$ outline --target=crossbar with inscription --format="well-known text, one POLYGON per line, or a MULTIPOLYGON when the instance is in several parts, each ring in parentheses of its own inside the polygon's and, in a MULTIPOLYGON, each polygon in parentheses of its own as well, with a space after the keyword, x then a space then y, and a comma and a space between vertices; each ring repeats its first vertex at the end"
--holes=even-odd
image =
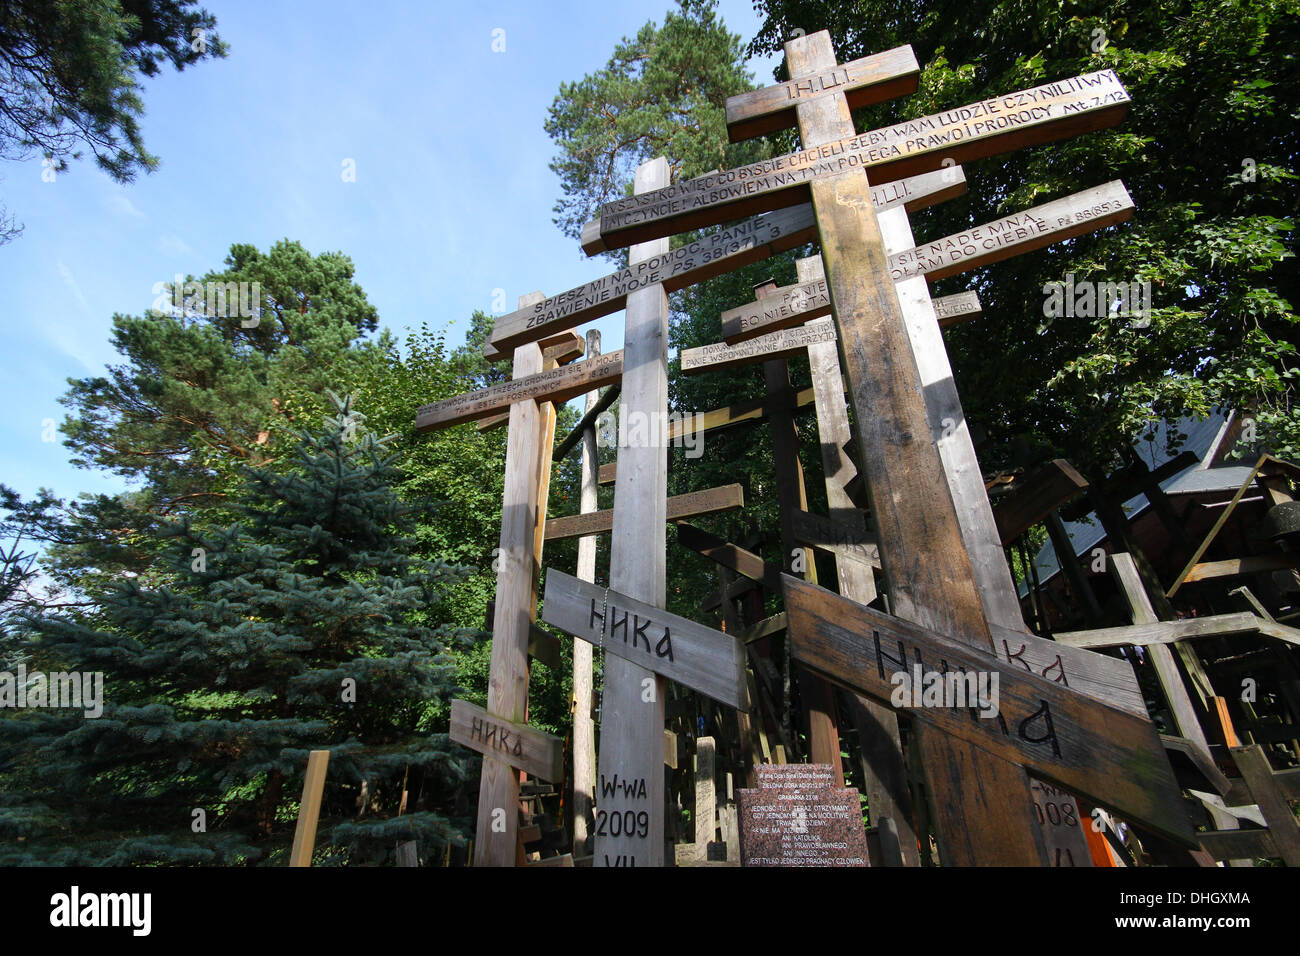
POLYGON ((797 105, 827 94, 843 93, 852 110, 916 92, 920 70, 911 46, 905 45, 843 64, 816 76, 803 77, 729 97, 725 106, 729 140, 734 143, 794 126, 797 105))
POLYGON ((748 709, 744 646, 735 637, 553 569, 548 568, 541 620, 579 638, 731 707, 743 710, 748 709))
POLYGON ((620 350, 488 387, 422 406, 417 410, 416 429, 422 431, 439 429, 490 415, 500 409, 525 399, 560 403, 599 386, 619 380, 622 376, 623 352, 620 350))
MULTIPOLYGON (((797 206, 744 221, 624 269, 496 319, 484 353, 490 361, 506 357, 516 346, 624 309, 628 293, 657 283, 670 293, 816 239, 811 207, 797 206)), ((965 188, 964 170, 952 166, 938 173, 929 173, 884 185, 872 191, 872 203, 882 210, 901 204, 912 212, 960 194, 965 188)))
POLYGON ((805 202, 810 181, 858 169, 870 169, 873 185, 938 168, 945 158, 962 162, 1115 125, 1123 118, 1130 100, 1117 75, 1109 69, 1050 83, 845 138, 783 156, 699 177, 658 190, 604 204, 599 220, 583 229, 583 250, 590 254, 805 202))
POLYGON ((830 320, 809 322, 805 325, 754 338, 738 345, 716 343, 697 348, 682 350, 680 354, 681 368, 684 374, 694 374, 787 357, 805 351, 809 345, 825 342, 833 342, 836 338, 835 325, 830 320))
POLYGON ((1061 785, 1189 847, 1196 841, 1181 809, 1181 795, 1154 725, 1149 720, 1089 699, 1001 661, 955 639, 871 609, 786 574, 783 579, 791 654, 803 664, 835 682, 884 702, 890 702, 896 673, 909 673, 916 664, 933 671, 996 672, 999 679, 999 709, 995 717, 982 718, 974 710, 928 706, 906 708, 907 714, 1030 770, 1037 777, 1061 785))
POLYGON ((481 753, 491 756, 540 779, 557 783, 563 780, 563 740, 530 727, 503 719, 466 700, 454 699, 451 706, 450 737, 453 741, 481 753))
MULTIPOLYGON (((895 283, 919 275, 931 282, 989 264, 1130 219, 1135 205, 1121 181, 1117 180, 888 256, 888 264, 895 283)), ((732 345, 831 313, 828 283, 824 277, 779 288, 761 300, 728 310, 722 314, 723 340, 732 345)), ((951 318, 939 324, 954 324, 951 318)))

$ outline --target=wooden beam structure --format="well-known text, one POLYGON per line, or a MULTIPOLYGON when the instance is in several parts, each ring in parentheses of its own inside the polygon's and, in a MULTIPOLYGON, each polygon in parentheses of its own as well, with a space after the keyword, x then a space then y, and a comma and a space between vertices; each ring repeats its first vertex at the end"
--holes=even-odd
MULTIPOLYGON (((1130 219, 1134 205, 1122 182, 1116 180, 928 243, 897 250, 888 255, 888 269, 896 282, 919 276, 934 281, 986 265, 1130 219)), ((824 278, 776 289, 773 302, 737 307, 722 314, 723 340, 731 345, 802 323, 830 312, 830 294, 824 278)))
POLYGON ((796 104, 830 93, 843 94, 852 110, 916 92, 920 68, 910 46, 903 46, 855 60, 816 76, 803 77, 728 98, 726 105, 726 118, 729 140, 734 143, 779 130, 794 127, 796 123, 796 104))
POLYGON ((289 867, 310 867, 311 863, 330 754, 329 750, 314 750, 309 752, 299 813, 289 860, 289 867))
POLYGON ((452 701, 450 721, 450 739, 479 753, 491 756, 531 775, 553 783, 562 782, 564 772, 562 739, 528 726, 501 718, 466 700, 457 699, 452 701))
MULTIPOLYGON (((666 429, 654 425, 667 420, 667 374, 668 308, 667 290, 652 272, 642 278, 656 280, 626 294, 624 352, 626 357, 621 412, 632 420, 650 422, 649 434, 638 440, 632 429, 620 429, 610 554, 610 587, 644 608, 662 608, 666 599, 666 508, 667 464, 666 429)), ((624 658, 614 651, 605 660, 598 762, 599 783, 612 781, 613 792, 598 787, 594 857, 595 866, 660 866, 664 864, 665 793, 662 754, 666 684, 646 660, 624 658), (632 829, 600 825, 616 819, 646 821, 632 829)), ((640 194, 668 184, 668 161, 660 157, 637 167, 634 189, 640 194)), ((629 257, 630 269, 669 255, 669 240, 658 239, 632 248, 629 257)), ((548 572, 547 588, 554 586, 553 571, 548 572)))
POLYGON ((620 380, 623 368, 623 352, 617 351, 564 366, 548 369, 525 375, 517 375, 510 381, 419 407, 415 427, 420 431, 439 429, 486 416, 526 398, 541 402, 562 403, 593 388, 620 380))
MULTIPOLYGON (((528 649, 536 606, 538 527, 538 505, 543 472, 549 478, 548 416, 533 397, 525 396, 510 405, 495 608, 486 710, 520 726, 526 723, 528 698, 528 649)), ((481 772, 474 857, 475 866, 512 866, 518 862, 519 773, 510 764, 485 754, 481 772)), ((544 371, 541 348, 534 342, 516 350, 512 367, 516 381, 544 371)), ((539 292, 519 297, 521 307, 543 297, 539 292)))
POLYGON ((1182 811, 1180 793, 1151 720, 1086 699, 1040 677, 1020 671, 943 634, 864 607, 786 574, 784 581, 791 636, 798 659, 836 682, 888 702, 898 686, 892 676, 920 669, 944 673, 998 673, 999 701, 997 716, 983 718, 963 707, 902 705, 914 721, 933 726, 986 752, 1032 769, 1035 776, 1071 790, 1173 841, 1192 848, 1197 841, 1182 811))
MULTIPOLYGON (((599 219, 583 228, 583 248, 589 255, 754 214, 808 202, 810 185, 851 172, 872 170, 878 184, 940 168, 945 158, 960 163, 1119 124, 1128 109, 1129 97, 1113 70, 1105 70, 1065 79, 860 134, 851 133, 793 153, 730 170, 711 173, 648 193, 604 204, 599 219)), ((851 130, 848 105, 840 94, 795 103, 801 115, 834 103, 851 130)))
MULTIPOLYGON (((547 571, 542 620, 623 660, 637 662, 644 668, 730 707, 742 710, 749 709, 745 686, 744 645, 733 636, 647 604, 620 593, 585 582, 552 568, 547 571)), ((662 725, 656 735, 656 755, 662 756, 662 725)), ((606 780, 612 779, 612 768, 600 768, 606 780)))
MULTIPOLYGON (((736 510, 744 507, 743 487, 737 483, 715 488, 692 492, 666 499, 665 505, 665 521, 673 521, 686 518, 736 510)), ((616 508, 548 519, 545 534, 546 540, 557 540, 611 532, 614 528, 617 505, 616 497, 616 508)))
POLYGON ((1013 490, 999 499, 992 509, 1001 543, 1006 546, 1047 515, 1086 490, 1089 483, 1065 459, 1055 459, 1015 485, 1013 490))

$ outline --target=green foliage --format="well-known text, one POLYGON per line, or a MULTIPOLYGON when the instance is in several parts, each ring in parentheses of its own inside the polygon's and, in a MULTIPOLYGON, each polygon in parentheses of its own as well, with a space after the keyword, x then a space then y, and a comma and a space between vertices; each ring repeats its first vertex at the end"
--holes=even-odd
MULTIPOLYGON (((131 181, 139 170, 153 171, 159 160, 146 150, 138 121, 143 112, 138 75, 155 76, 164 60, 180 71, 204 58, 226 56, 226 47, 215 32, 215 18, 203 8, 193 9, 196 0, 7 0, 0 12, 0 159, 19 159, 40 152, 59 170, 66 170, 68 158, 80 158, 78 147, 90 147, 99 166, 120 183, 131 181)), ((0 229, 0 243, 16 234, 16 228, 0 229)))
POLYGON ((277 862, 293 833, 293 806, 309 749, 330 749, 331 758, 320 840, 343 848, 350 862, 380 862, 390 853, 395 834, 421 840, 426 850, 463 839, 462 823, 446 809, 470 768, 433 726, 458 688, 449 647, 473 636, 435 621, 443 591, 471 569, 413 557, 412 514, 392 490, 399 477, 389 439, 376 437, 346 400, 335 400, 336 412, 321 428, 301 432, 290 465, 242 469, 229 506, 240 518, 228 527, 200 529, 186 520, 162 524, 154 586, 128 576, 111 582, 93 619, 81 614, 28 616, 35 638, 21 650, 29 670, 104 672, 103 716, 29 709, 0 721, 0 766, 11 793, 0 806, 0 859, 12 863, 231 863, 257 859, 277 862), (398 821, 397 808, 407 786, 421 796, 398 821), (192 829, 195 807, 207 812, 207 832, 192 829))
POLYGON ((550 168, 560 176, 564 195, 554 207, 561 230, 570 238, 580 238, 581 228, 601 204, 630 194, 633 174, 638 164, 662 154, 668 158, 673 179, 689 178, 713 169, 728 168, 757 158, 753 145, 728 145, 725 124, 725 98, 752 89, 751 76, 744 67, 740 37, 729 32, 716 13, 716 0, 678 0, 678 9, 667 14, 661 27, 650 21, 632 38, 623 38, 604 69, 575 83, 562 83, 544 127, 560 149, 550 168))
POLYGON ((208 510, 217 523, 232 518, 224 506, 241 466, 269 466, 292 452, 298 422, 317 420, 326 409, 325 390, 330 382, 348 391, 366 371, 392 361, 396 346, 386 333, 369 342, 361 336, 377 328, 377 313, 355 281, 352 260, 338 252, 311 256, 300 244, 285 240, 263 253, 249 245, 233 244, 224 269, 206 273, 201 283, 247 283, 249 292, 260 288, 259 313, 250 318, 205 313, 206 299, 181 314, 170 314, 176 296, 170 283, 157 283, 154 306, 142 316, 114 315, 112 340, 123 361, 102 375, 72 380, 61 402, 72 411, 61 427, 74 464, 113 471, 140 488, 132 494, 89 499, 74 506, 73 525, 81 530, 52 551, 61 581, 86 588, 121 569, 142 572, 156 552, 153 525, 158 519, 185 515, 196 521, 208 510))

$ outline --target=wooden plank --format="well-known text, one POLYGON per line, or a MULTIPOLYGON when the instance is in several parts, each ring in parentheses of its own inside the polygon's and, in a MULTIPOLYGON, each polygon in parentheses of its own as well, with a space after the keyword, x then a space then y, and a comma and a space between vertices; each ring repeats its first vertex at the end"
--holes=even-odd
MULTIPOLYGON (((525 398, 510 405, 502 507, 502 524, 486 710, 519 725, 526 722, 528 691, 527 650, 536 607, 538 495, 542 466, 543 416, 536 400, 525 398)), ((518 861, 518 770, 489 754, 482 763, 474 847, 474 866, 513 866, 518 861)), ((541 348, 534 342, 515 351, 512 369, 516 381, 543 370, 541 348)), ((521 306, 541 295, 537 293, 519 297, 521 306)))
POLYGON ((967 271, 1124 221, 1131 217, 1134 205, 1121 180, 1112 181, 949 236, 935 242, 921 244, 891 260, 891 273, 896 280, 921 275, 932 281, 967 271))
POLYGON ((555 783, 563 780, 563 740, 559 738, 523 724, 501 718, 466 700, 454 699, 452 703, 449 735, 453 741, 482 754, 486 754, 540 779, 555 783))
POLYGON ((708 736, 697 738, 696 745, 695 788, 695 798, 693 811, 695 860, 707 859, 708 843, 713 842, 716 829, 716 803, 715 762, 716 750, 714 737, 708 736))
POLYGON ((1262 747, 1256 745, 1247 747, 1233 748, 1230 752, 1268 826, 1268 830, 1276 848, 1276 855, 1281 857, 1289 867, 1300 866, 1300 827, 1293 811, 1274 783, 1272 770, 1267 757, 1262 747))
POLYGON ((982 305, 975 291, 967 291, 933 299, 933 304, 935 315, 941 326, 953 325, 973 318, 982 312, 982 305))
MULTIPOLYGON (((598 222, 583 228, 583 249, 589 255, 626 245, 806 202, 810 185, 850 171, 871 170, 875 182, 882 183, 940 168, 944 159, 964 162, 1119 124, 1128 108, 1129 96, 1112 70, 1077 76, 854 136, 849 121, 846 136, 794 153, 691 179, 656 191, 604 204, 598 222)), ((805 109, 835 98, 824 97, 800 105, 805 109)))
POLYGON ((503 411, 479 420, 476 427, 481 432, 491 430, 508 424, 509 415, 509 411, 503 411))
POLYGON ((585 349, 585 344, 582 336, 572 332, 565 332, 559 337, 560 341, 547 345, 544 341, 542 345, 543 363, 544 367, 550 364, 559 365, 565 365, 583 356, 585 349))
MULTIPOLYGON (((744 507, 743 488, 739 483, 678 495, 666 500, 666 515, 668 522, 689 517, 718 513, 740 509, 744 507)), ((550 519, 546 522, 545 540, 556 540, 605 533, 613 529, 618 497, 615 508, 550 519)))
MULTIPOLYGON (((865 199, 871 184, 860 169, 829 180, 814 180, 810 185, 833 312, 840 334, 840 352, 855 418, 856 479, 867 484, 892 608, 902 617, 958 633, 975 645, 992 643, 939 455, 927 428, 928 411, 917 362, 895 285, 887 279, 885 237, 872 204, 865 199), (927 560, 918 561, 910 551, 924 540, 927 560)), ((1046 859, 1041 841, 1028 826, 1009 827, 995 839, 978 836, 966 821, 979 819, 979 796, 955 773, 956 748, 947 741, 913 733, 928 756, 929 791, 936 801, 947 801, 952 815, 936 819, 938 839, 950 863, 1035 864, 1046 859)), ((797 108, 801 140, 813 147, 854 133, 850 112, 842 98, 823 98, 797 108)), ((994 807, 1013 807, 1018 799, 1028 813, 1029 779, 1020 767, 985 759, 984 775, 994 807)), ((814 73, 835 63, 828 32, 787 42, 786 53, 792 77, 814 73)))
POLYGON ((753 580, 761 582, 774 593, 780 590, 781 567, 766 562, 762 557, 684 521, 677 521, 677 539, 681 545, 700 554, 753 580))
POLYGON ((784 631, 787 626, 787 618, 784 611, 770 617, 762 619, 745 629, 741 639, 747 644, 775 635, 784 631))
POLYGON ((571 868, 575 867, 575 861, 571 852, 535 861, 530 861, 526 864, 526 868, 554 867, 571 868))
MULTIPOLYGON (((591 849, 589 838, 594 818, 593 812, 596 777, 595 727, 592 716, 593 698, 593 657, 591 645, 577 641, 573 647, 574 716, 573 721, 573 802, 574 849, 583 856, 591 849)), ((595 433, 595 416, 602 400, 598 392, 590 391, 586 396, 581 442, 580 513, 597 511, 598 449, 595 433)), ((597 542, 593 536, 579 540, 576 572, 578 579, 591 582, 595 580, 597 542)), ((588 355, 601 354, 601 333, 593 329, 586 333, 588 355)), ((615 385, 606 390, 607 395, 622 387, 615 385)))
POLYGON ((1198 836, 1204 849, 1216 860, 1221 861, 1240 859, 1274 858, 1279 855, 1270 830, 1234 830, 1199 832, 1198 836))
MULTIPOLYGON (((604 685, 598 761, 595 861, 596 866, 663 866, 665 838, 665 783, 662 765, 662 735, 667 684, 642 660, 622 658, 616 651, 604 660, 604 685), (637 828, 612 826, 615 819, 639 821, 637 828)), ((639 602, 644 620, 652 608, 658 615, 665 601, 667 451, 662 428, 655 428, 641 441, 632 429, 620 429, 610 560, 610 584, 619 593, 639 602)), ((664 422, 667 418, 667 351, 669 310, 666 288, 656 280, 627 294, 623 348, 627 357, 621 411, 631 421, 664 422)), ((660 157, 638 166, 633 187, 640 194, 669 183, 668 161, 660 157)), ((662 239, 634 247, 629 254, 630 269, 669 255, 669 241, 662 239)), ((548 573, 547 591, 556 585, 548 573)), ((593 585, 569 579, 575 584, 594 589, 593 585)), ((633 640, 640 622, 634 618, 633 640)), ((624 639, 628 621, 624 610, 624 639)))
MULTIPOLYGON (((974 227, 933 242, 889 253, 886 264, 895 283, 922 275, 929 282, 980 267, 1130 219, 1134 205, 1121 180, 1114 181, 974 227)), ((825 279, 779 288, 774 305, 746 305, 722 313, 723 341, 733 344, 800 323, 829 312, 831 299, 825 279)))
POLYGON ((613 484, 616 479, 617 462, 611 462, 600 466, 597 473, 597 480, 599 485, 604 485, 613 484))
POLYGON ((1089 483, 1065 459, 1054 459, 1018 484, 1012 492, 998 499, 992 510, 1001 544, 1008 545, 1033 525, 1042 520, 1051 512, 1086 490, 1089 483))
POLYGON ((809 512, 801 512, 794 517, 794 532, 796 539, 806 545, 827 551, 839 558, 854 561, 872 568, 881 568, 879 547, 871 533, 865 530, 864 523, 858 529, 809 512))
POLYGON ((852 110, 916 92, 919 75, 919 67, 911 47, 905 45, 843 64, 814 76, 806 77, 728 97, 725 108, 729 140, 734 143, 794 126, 796 122, 796 104, 833 92, 843 94, 852 110))
POLYGON ((1148 646, 1172 644, 1177 641, 1214 636, 1259 633, 1264 622, 1249 611, 1171 621, 1155 621, 1124 626, 1058 633, 1053 636, 1058 642, 1081 648, 1102 648, 1120 646, 1148 646))
POLYGON ((1300 568, 1300 556, 1283 554, 1276 555, 1252 556, 1195 564, 1184 576, 1180 584, 1225 577, 1240 576, 1270 571, 1300 568))
POLYGON ((525 309, 497 318, 483 353, 490 360, 495 360, 517 345, 557 330, 569 329, 624 309, 629 293, 659 283, 670 293, 808 242, 814 233, 811 209, 793 208, 749 220, 702 237, 676 250, 662 251, 626 268, 545 299, 525 309))
POLYGON ((906 672, 917 663, 933 671, 997 672, 999 680, 999 713, 995 718, 979 719, 961 708, 904 707, 913 719, 1033 771, 1035 776, 1081 794, 1177 842, 1193 847, 1196 841, 1182 813, 1181 797, 1152 722, 1082 697, 1041 678, 1019 671, 950 637, 860 605, 788 575, 783 577, 793 653, 799 660, 835 682, 888 702, 894 689, 893 674, 906 672))
MULTIPOLYGON (((594 390, 587 393, 588 400, 583 418, 556 448, 552 454, 552 461, 558 462, 564 459, 581 441, 588 429, 592 429, 594 441, 594 427, 599 415, 608 409, 621 393, 621 384, 615 383, 607 388, 603 395, 594 390)), ((597 330, 590 330, 589 335, 597 330)))
POLYGON ((808 346, 821 342, 835 342, 836 335, 833 323, 828 321, 811 321, 803 326, 757 337, 738 345, 719 343, 681 351, 680 356, 682 372, 686 374, 696 374, 774 359, 784 358, 805 352, 808 346))
POLYGON ((417 410, 416 431, 440 429, 488 415, 502 408, 526 399, 542 402, 562 403, 591 389, 621 379, 623 368, 623 354, 621 350, 560 367, 516 377, 510 381, 422 406, 417 410))
POLYGON ((610 590, 579 580, 552 568, 547 570, 542 619, 584 641, 604 647, 606 654, 641 663, 643 667, 733 708, 747 709, 744 675, 744 645, 732 636, 610 590))
POLYGON ((299 813, 289 860, 289 867, 310 867, 330 754, 329 750, 314 750, 309 752, 299 813))
MULTIPOLYGON (((529 657, 539 661, 551 669, 558 669, 561 665, 561 653, 560 642, 556 637, 534 623, 530 623, 527 653, 529 657)), ((495 601, 489 601, 487 605, 485 629, 491 631, 495 614, 495 601)))
MULTIPOLYGON (((664 733, 664 765, 674 770, 678 769, 678 741, 677 734, 665 728, 664 733)), ((582 646, 591 646, 584 643, 583 641, 582 646)))

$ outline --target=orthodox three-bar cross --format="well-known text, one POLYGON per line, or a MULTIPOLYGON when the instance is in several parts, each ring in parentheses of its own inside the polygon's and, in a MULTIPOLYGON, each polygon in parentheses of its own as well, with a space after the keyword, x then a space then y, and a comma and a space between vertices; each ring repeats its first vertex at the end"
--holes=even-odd
MULTIPOLYGON (((995 630, 1024 631, 1020 617, 993 625, 971 545, 965 538, 925 395, 924 381, 892 275, 900 264, 889 261, 891 251, 879 223, 868 172, 882 181, 937 170, 945 160, 973 159, 1114 124, 1123 116, 1129 98, 1111 71, 1081 76, 857 136, 849 107, 866 99, 861 89, 877 84, 898 92, 898 76, 836 63, 826 32, 792 41, 785 46, 791 81, 741 100, 728 114, 733 140, 795 121, 804 147, 797 153, 637 195, 605 206, 599 220, 584 229, 584 250, 594 252, 719 223, 739 215, 780 209, 811 200, 856 430, 857 470, 867 481, 880 556, 895 616, 993 657, 995 630)), ((1034 802, 1026 766, 1056 782, 1080 780, 1051 759, 1036 763, 919 721, 914 725, 935 808, 934 824, 945 863, 1049 863, 1042 836, 1026 824, 1034 802)), ((1151 724, 1085 699, 1083 712, 1135 735, 1129 743, 1146 755, 1147 791, 1160 799, 1134 799, 1133 781, 1114 782, 1130 815, 1165 834, 1186 839, 1186 828, 1167 807, 1178 795, 1151 724)), ((858 691, 872 692, 867 682, 851 680, 813 655, 803 662, 858 691)), ((791 640, 800 645, 800 629, 816 630, 825 623, 808 613, 790 618, 791 640)), ((1025 678, 1049 700, 1048 679, 1032 673, 1025 678)), ((1099 203, 1083 220, 1124 212, 1099 203)), ((864 634, 859 668, 867 669, 870 634, 864 634)), ((1105 801, 1106 780, 1085 787, 1105 801)), ((880 55, 899 66, 897 51, 880 55)), ((1097 226, 1080 220, 1079 232, 1097 226)), ((602 765, 604 776, 619 769, 602 765)))

